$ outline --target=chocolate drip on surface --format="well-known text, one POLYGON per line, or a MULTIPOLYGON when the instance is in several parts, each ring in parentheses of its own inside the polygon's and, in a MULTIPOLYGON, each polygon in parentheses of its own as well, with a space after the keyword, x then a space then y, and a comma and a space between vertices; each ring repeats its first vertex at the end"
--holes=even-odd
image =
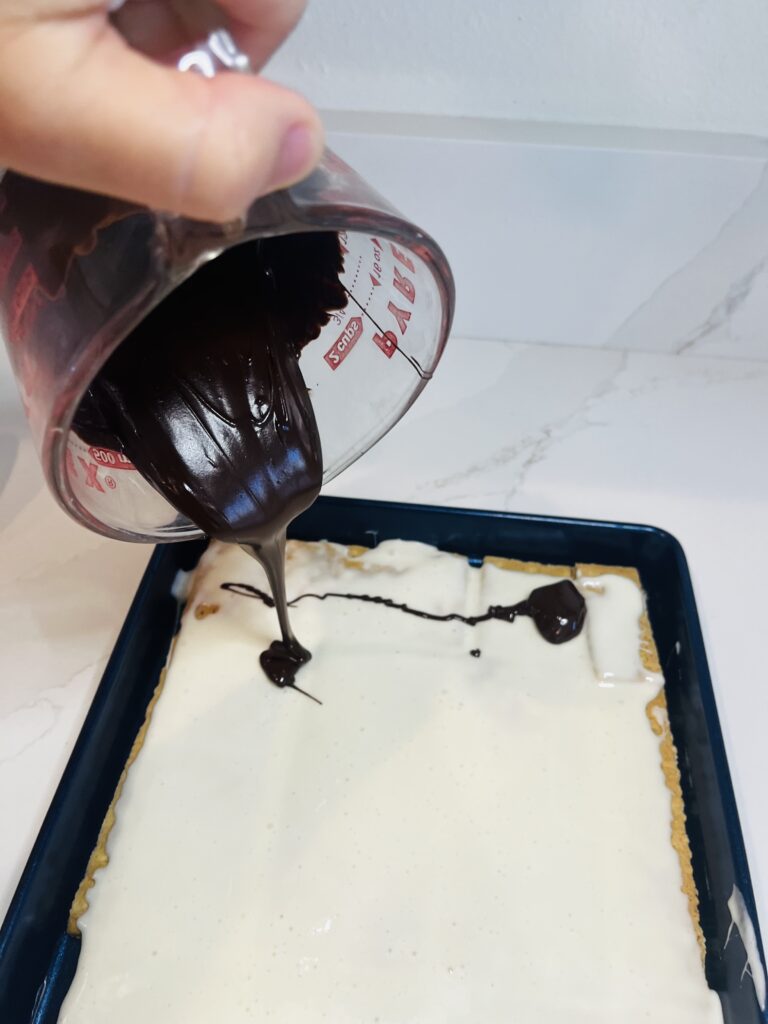
POLYGON ((294 686, 295 673, 311 657, 290 631, 284 584, 285 531, 290 522, 313 503, 320 490, 323 470, 320 438, 312 406, 299 366, 299 353, 328 320, 328 311, 345 307, 347 299, 339 280, 342 263, 338 239, 334 233, 315 233, 260 240, 236 247, 208 263, 163 301, 113 354, 83 400, 72 428, 88 443, 102 443, 106 435, 169 502, 209 536, 244 546, 265 567, 283 635, 260 659, 265 672, 278 686, 294 686))
MULTIPOLYGON (((438 622, 459 621, 471 626, 493 620, 512 622, 520 616, 530 617, 543 639, 552 644, 560 644, 574 638, 581 632, 586 614, 585 600, 571 580, 564 579, 534 589, 528 598, 513 605, 491 605, 484 613, 474 616, 466 616, 456 612, 438 614, 410 607, 406 604, 376 595, 334 592, 302 594, 287 603, 290 608, 307 599, 323 600, 332 599, 353 600, 375 604, 424 619, 438 622)), ((221 589, 238 595, 260 600, 268 607, 275 607, 275 601, 264 591, 247 584, 231 582, 221 584, 221 589)))
POLYGON ((292 687, 318 703, 323 702, 295 685, 296 674, 311 658, 311 654, 296 638, 290 625, 285 588, 285 530, 262 545, 242 545, 245 549, 257 559, 265 570, 272 594, 270 605, 276 607, 282 639, 273 641, 269 648, 260 654, 260 663, 267 677, 279 687, 292 687))

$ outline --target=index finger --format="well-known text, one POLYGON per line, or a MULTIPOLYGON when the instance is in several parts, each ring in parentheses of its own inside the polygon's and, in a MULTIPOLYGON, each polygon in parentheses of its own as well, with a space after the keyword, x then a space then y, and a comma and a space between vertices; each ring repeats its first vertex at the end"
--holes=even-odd
POLYGON ((255 70, 260 69, 284 41, 300 20, 306 5, 304 0, 219 0, 218 6, 226 16, 229 28, 241 49, 248 54, 255 70))

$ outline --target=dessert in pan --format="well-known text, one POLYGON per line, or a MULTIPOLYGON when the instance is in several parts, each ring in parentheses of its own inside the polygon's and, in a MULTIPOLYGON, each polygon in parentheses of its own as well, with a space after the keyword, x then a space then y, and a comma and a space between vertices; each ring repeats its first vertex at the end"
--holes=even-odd
POLYGON ((707 986, 702 965, 703 947, 675 755, 666 717, 663 685, 636 573, 598 566, 557 567, 487 558, 481 567, 421 543, 388 540, 372 550, 290 540, 285 573, 292 623, 313 654, 290 687, 273 686, 258 660, 275 635, 276 617, 263 567, 234 545, 212 544, 192 578, 182 628, 71 911, 70 929, 83 934, 79 967, 59 1018, 67 1024, 100 1020, 335 1022, 478 1021, 721 1022, 720 1000, 707 986))
POLYGON ((638 582, 616 573, 487 561, 482 567, 414 542, 390 541, 370 551, 292 542, 283 575, 286 527, 317 496, 322 478, 321 438, 298 360, 330 313, 348 302, 339 278, 344 256, 335 233, 261 240, 209 262, 152 313, 106 363, 84 399, 73 426, 82 438, 116 445, 171 504, 215 540, 195 578, 185 618, 164 679, 117 791, 72 911, 70 929, 84 935, 79 967, 61 1014, 62 1021, 251 1021, 450 1021, 547 1019, 694 1021, 721 1020, 719 1002, 704 981, 697 910, 674 755, 638 582))

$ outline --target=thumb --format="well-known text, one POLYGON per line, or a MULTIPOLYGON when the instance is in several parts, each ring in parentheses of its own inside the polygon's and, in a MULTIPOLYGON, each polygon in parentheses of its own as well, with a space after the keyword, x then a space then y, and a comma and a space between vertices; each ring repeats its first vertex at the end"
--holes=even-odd
POLYGON ((35 28, 5 47, 0 82, 0 162, 24 173, 205 220, 222 221, 237 218, 256 197, 299 180, 312 170, 322 152, 322 129, 316 111, 299 95, 253 75, 225 72, 213 78, 167 68, 131 49, 114 29, 102 22, 87 38, 62 38, 83 26, 63 23, 35 28))

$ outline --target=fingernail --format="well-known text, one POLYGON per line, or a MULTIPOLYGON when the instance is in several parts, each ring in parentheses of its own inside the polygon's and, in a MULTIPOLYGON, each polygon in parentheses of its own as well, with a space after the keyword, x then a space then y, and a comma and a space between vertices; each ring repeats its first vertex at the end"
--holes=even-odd
POLYGON ((289 128, 283 138, 271 178, 271 186, 273 190, 290 185, 305 176, 311 168, 311 163, 314 156, 315 146, 314 135, 306 124, 297 124, 289 128))

